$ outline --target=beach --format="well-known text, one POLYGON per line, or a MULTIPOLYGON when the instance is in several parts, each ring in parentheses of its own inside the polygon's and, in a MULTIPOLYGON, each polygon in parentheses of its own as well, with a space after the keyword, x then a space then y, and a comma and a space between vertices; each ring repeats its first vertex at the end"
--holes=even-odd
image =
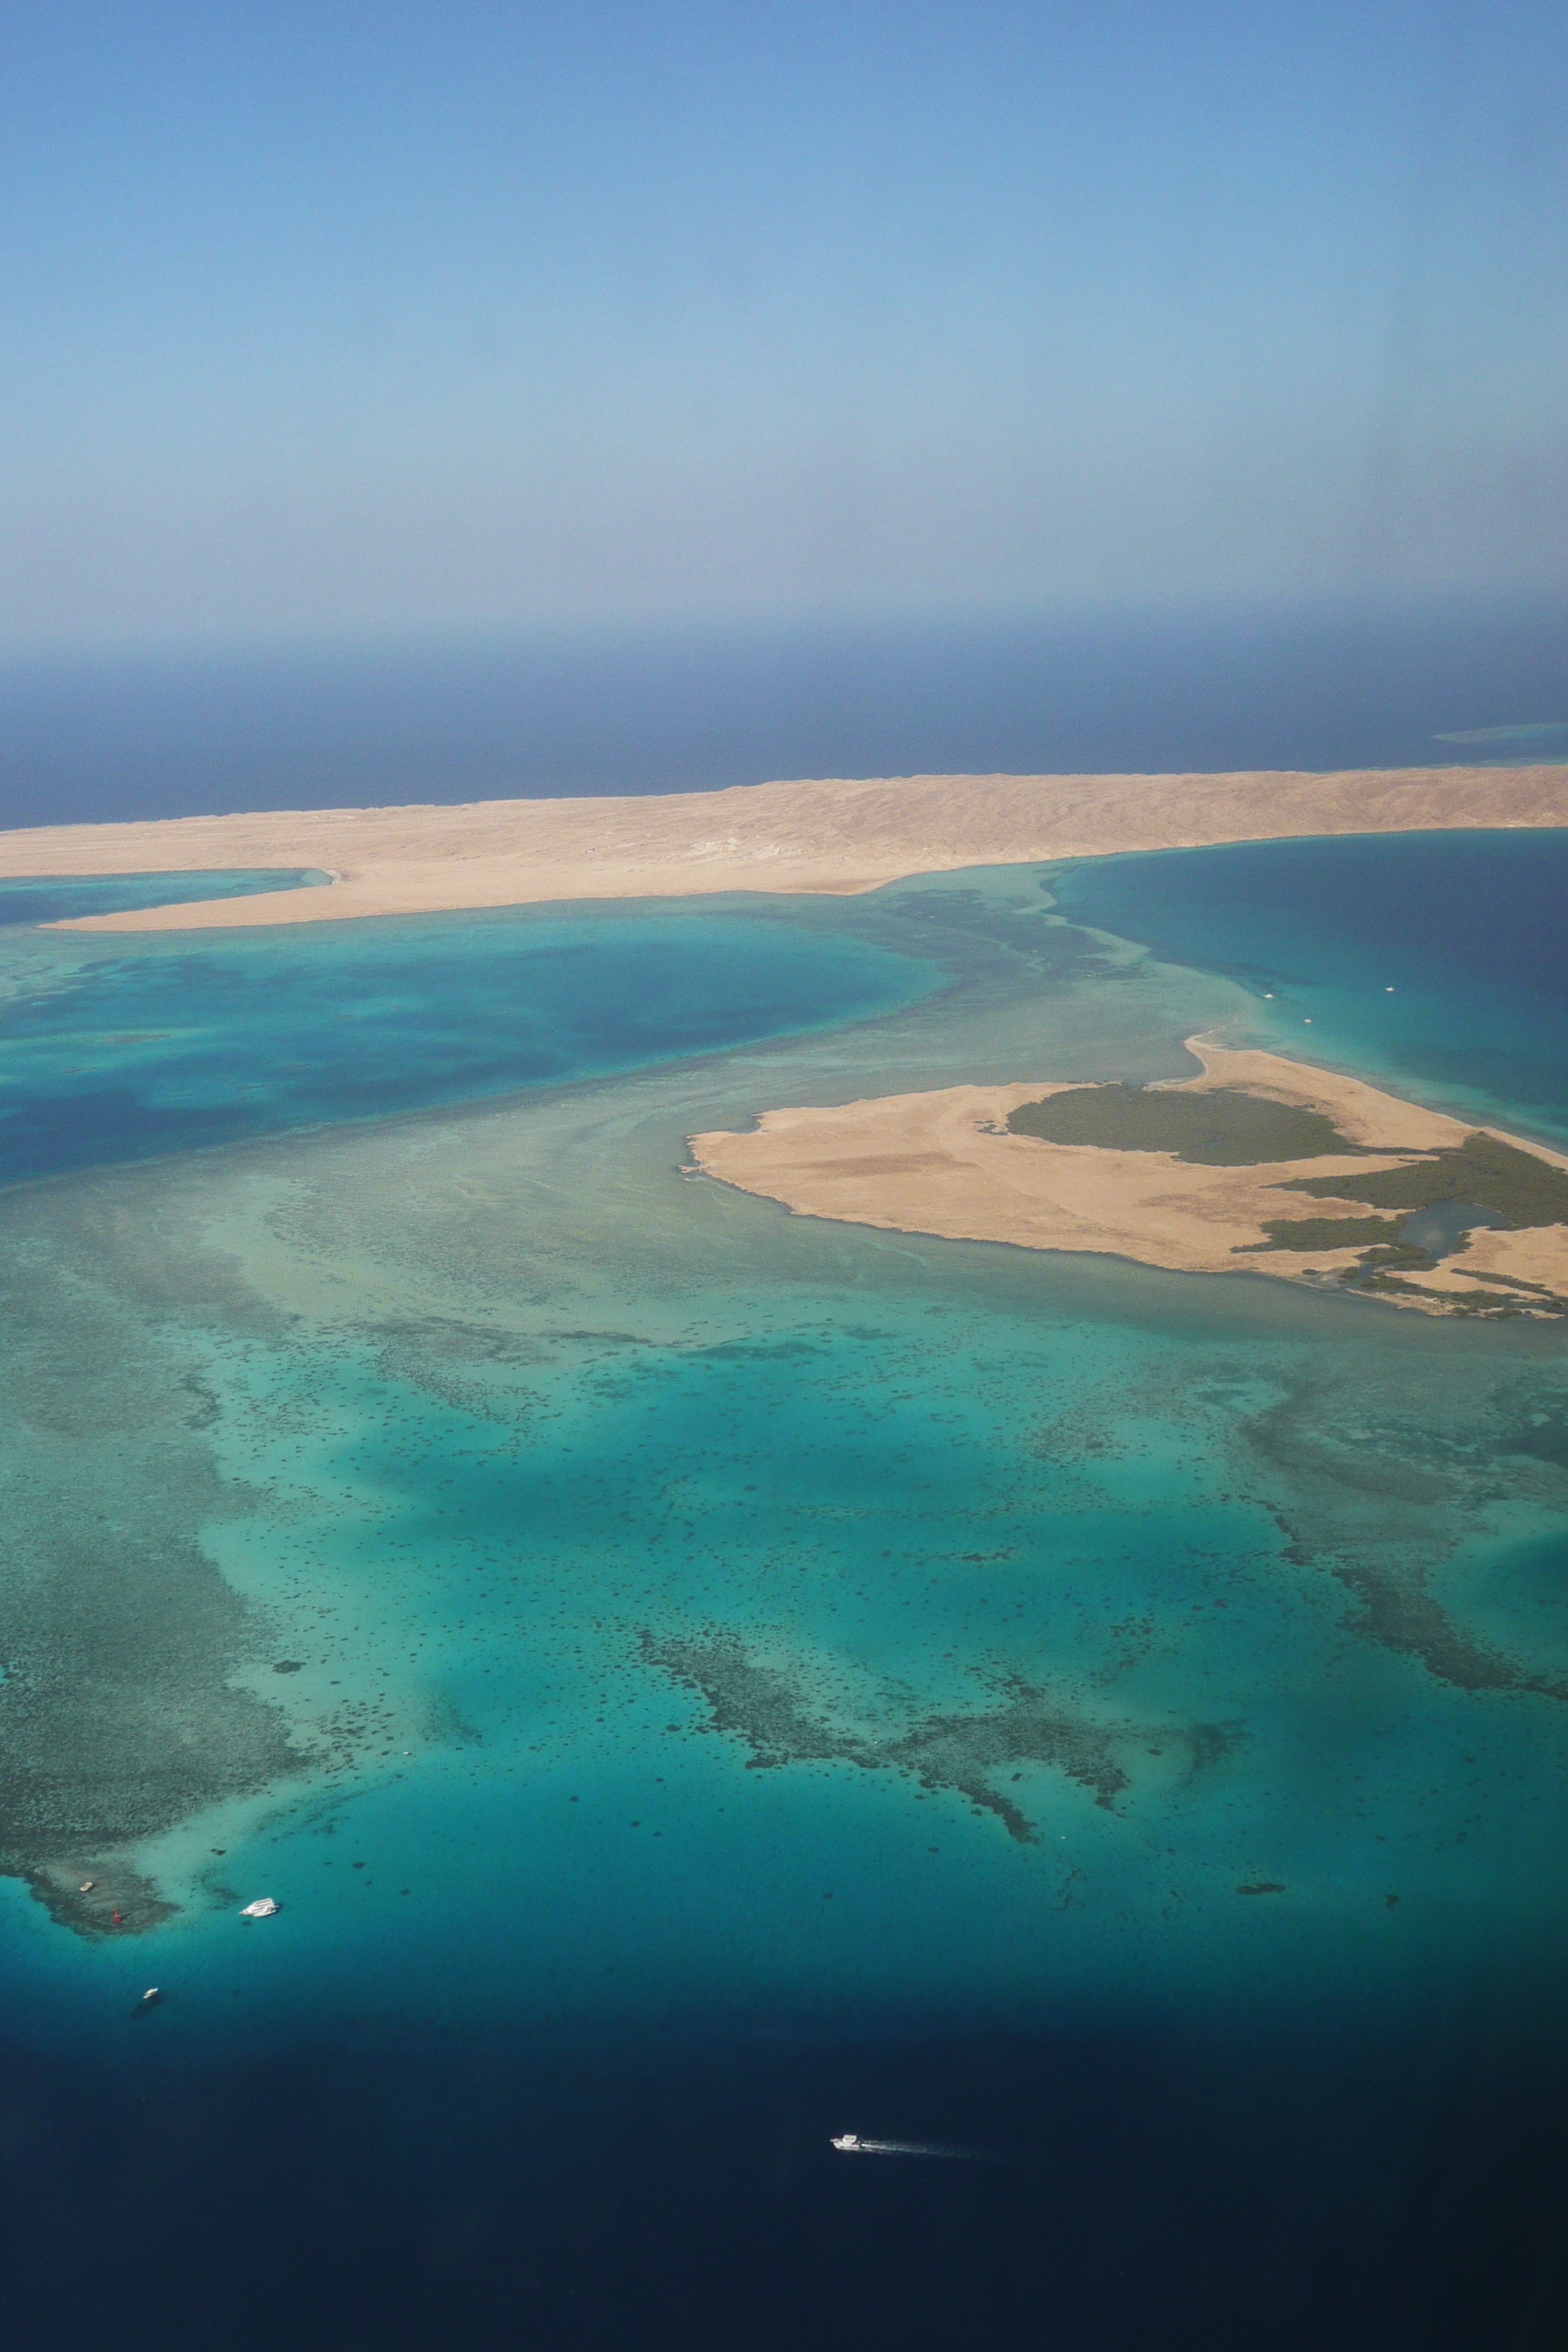
POLYGON ((1465 767, 1154 775, 954 775, 788 782, 650 797, 491 801, 466 804, 261 813, 25 830, 0 835, 0 877, 307 867, 329 874, 331 886, 78 918, 74 929, 111 931, 209 929, 541 903, 754 892, 855 894, 916 874, 1223 843, 1317 835, 1568 825, 1568 765, 1465 767))
MULTIPOLYGON (((750 1133, 710 1132, 691 1138, 692 1163, 706 1174, 806 1215, 900 1231, 1048 1250, 1110 1254, 1168 1270, 1207 1273, 1258 1271, 1297 1281, 1342 1283, 1369 1271, 1376 1297, 1426 1312, 1557 1313, 1568 1300, 1568 1223, 1476 1233, 1459 1260, 1423 1265, 1369 1257, 1368 1236, 1333 1247, 1333 1223, 1373 1225, 1355 1190, 1368 1177, 1407 1169, 1414 1155, 1459 1152, 1476 1130, 1337 1073, 1189 1037, 1186 1046, 1204 1065, 1201 1077, 1146 1090, 1149 1102, 1222 1092, 1320 1115, 1343 1140, 1339 1150, 1251 1164, 1191 1164, 1169 1151, 1047 1142, 1007 1126, 1024 1106, 1112 1090, 1028 1082, 958 1087, 860 1101, 838 1108, 772 1109, 750 1133), (1279 1228, 1298 1219, 1313 1229, 1293 1248, 1279 1228)), ((1494 1139, 1549 1169, 1568 1171, 1568 1158, 1500 1135, 1494 1139)))

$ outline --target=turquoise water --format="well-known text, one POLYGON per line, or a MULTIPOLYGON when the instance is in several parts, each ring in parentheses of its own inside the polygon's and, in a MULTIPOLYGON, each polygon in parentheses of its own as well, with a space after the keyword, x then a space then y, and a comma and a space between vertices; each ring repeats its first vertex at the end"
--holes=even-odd
MULTIPOLYGON (((122 2277, 148 2279, 197 2232, 236 2264, 256 2221, 328 2341, 424 2341, 455 2310, 475 2343, 626 2341, 851 2342, 879 2319, 923 2344, 981 2324, 1095 2344, 1406 2346, 1548 2341, 1559 2000, 1568 1752, 1568 1360, 1555 1328, 1434 1324, 1372 1302, 797 1220, 686 1172, 688 1136, 777 1107, 979 1078, 1177 1076, 1194 1030, 1255 1034, 1272 1000, 1215 951, 1181 967, 1061 921, 1087 870, 947 877, 847 901, 339 929, 204 948, 201 1017, 215 1056, 232 1005, 235 1066, 266 1071, 268 1045, 362 990, 408 1049, 398 1116, 346 1118, 16 1187, 3 1198, 7 1584, 0 1698, 16 1875, 1 1885, 18 2115, 68 2118, 16 2188, 43 2231, 93 2226, 122 2277), (447 1082, 492 1098, 442 1101, 416 1071, 462 1049, 489 969, 509 974, 510 1036, 556 1036, 557 937, 616 1003, 660 947, 748 1033, 665 1034, 645 982, 634 1051, 501 1092, 486 1034, 447 1082), (999 2161, 903 2186, 834 2168, 829 2131, 956 2140, 999 2161), (126 2222, 124 2180, 151 2164, 162 2193, 126 2222), (75 1888, 112 1888, 121 1930, 75 1888)), ((186 950, 122 940, 61 985, 135 1005, 175 986, 186 950)), ((1333 899, 1319 898, 1301 937, 1328 955, 1333 899)))
POLYGON ((931 985, 936 974, 851 940, 813 940, 754 919, 604 917, 585 924, 505 910, 499 914, 335 925, 323 933, 263 932, 216 946, 186 939, 20 943, 0 967, 0 1182, 210 1145, 299 1126, 369 1117, 593 1076, 885 1010, 931 985))
POLYGON ((0 926, 45 924, 89 916, 326 884, 330 877, 313 869, 259 869, 247 871, 191 872, 0 879, 0 926))

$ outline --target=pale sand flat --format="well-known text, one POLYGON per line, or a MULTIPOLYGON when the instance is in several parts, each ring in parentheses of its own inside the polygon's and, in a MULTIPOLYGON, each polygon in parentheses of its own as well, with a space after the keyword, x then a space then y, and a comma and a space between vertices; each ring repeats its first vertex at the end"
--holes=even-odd
MULTIPOLYGON (((1174 1093, 1237 1087, 1326 1113, 1367 1153, 1226 1168, 1184 1163, 1168 1153, 1048 1143, 1005 1131, 1011 1111, 1081 1081, 960 1087, 862 1101, 834 1108, 789 1108, 765 1112, 752 1133, 707 1132, 690 1139, 694 1163, 707 1174, 806 1215, 911 1233, 1054 1250, 1110 1254, 1178 1272, 1262 1272, 1289 1278, 1329 1276, 1358 1262, 1356 1249, 1237 1253, 1267 1242, 1266 1221, 1368 1216, 1366 1203, 1280 1191, 1292 1178, 1399 1166, 1401 1153, 1459 1145, 1472 1128, 1384 1094, 1359 1080, 1259 1052, 1235 1052, 1190 1038, 1204 1076, 1172 1085, 1174 1093)), ((1431 1312, 1483 1291, 1461 1267, 1518 1276, 1568 1297, 1568 1227, 1553 1226, 1515 1234, 1479 1233, 1462 1261, 1416 1279, 1420 1292, 1383 1291, 1376 1296, 1431 1312)), ((1568 1157, 1510 1136, 1502 1139, 1564 1170, 1568 1157)))
POLYGON ((234 928, 517 904, 750 892, 857 894, 913 874, 1232 841, 1426 829, 1568 825, 1568 765, 1512 769, 1465 768, 1163 775, 948 776, 775 782, 705 793, 241 814, 0 833, 0 875, 8 877, 224 868, 313 867, 334 875, 329 887, 79 919, 70 929, 120 931, 234 928))

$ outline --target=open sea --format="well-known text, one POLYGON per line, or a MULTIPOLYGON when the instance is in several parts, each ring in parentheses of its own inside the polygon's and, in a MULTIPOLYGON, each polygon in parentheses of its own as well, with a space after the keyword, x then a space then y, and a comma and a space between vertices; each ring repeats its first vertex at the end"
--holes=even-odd
POLYGON ((323 2352, 1013 2345, 1102 2352, 1545 2352, 1568 2317, 1568 1334, 1553 1323, 1432 1321, 1370 1299, 799 1220, 688 1171, 687 1137, 780 1107, 977 1080, 1177 1076, 1199 1030, 1350 1068, 1436 1106, 1568 1144, 1568 833, 1295 842, 918 878, 855 899, 743 898, 391 919, 205 936, 51 933, 8 903, 0 940, 0 2301, 18 2346, 323 2352), (927 2152, 842 2156, 847 2131, 927 2152))
POLYGON ((1528 762, 1568 759, 1568 597, 1538 592, 1528 597, 1377 597, 1227 609, 811 624, 736 620, 725 625, 543 630, 495 639, 374 641, 39 654, 0 660, 0 809, 7 827, 249 810, 706 790, 778 778, 952 772, 1157 772, 1528 762))

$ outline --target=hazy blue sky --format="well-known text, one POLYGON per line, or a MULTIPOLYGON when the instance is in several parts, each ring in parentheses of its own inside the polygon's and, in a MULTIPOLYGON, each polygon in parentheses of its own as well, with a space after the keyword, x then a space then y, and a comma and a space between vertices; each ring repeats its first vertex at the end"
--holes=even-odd
POLYGON ((946 613, 1563 579, 1567 520, 1568 20, 1560 5, 1093 0, 1079 5, 746 0, 736 5, 290 0, 12 4, 0 26, 0 645, 729 613, 946 613))

